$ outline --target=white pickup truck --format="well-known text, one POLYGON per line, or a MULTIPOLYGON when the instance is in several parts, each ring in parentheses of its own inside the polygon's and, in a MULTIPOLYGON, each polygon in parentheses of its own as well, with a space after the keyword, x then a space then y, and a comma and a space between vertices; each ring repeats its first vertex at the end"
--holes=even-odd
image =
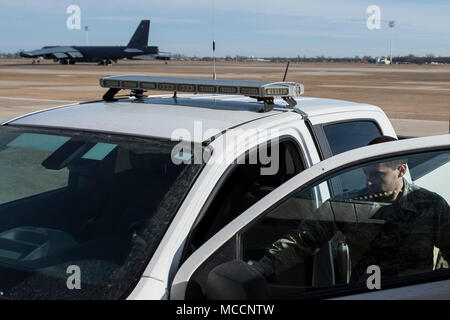
MULTIPOLYGON (((383 111, 377 106, 336 100, 301 97, 303 86, 297 83, 163 78, 136 76, 114 76, 100 79, 100 84, 109 90, 100 101, 73 104, 33 113, 6 121, 0 125, 0 267, 4 276, 0 282, 0 294, 6 299, 214 299, 219 291, 227 293, 226 298, 254 298, 243 284, 241 293, 234 296, 227 286, 211 280, 211 273, 226 262, 260 259, 265 247, 306 218, 305 213, 313 214, 328 199, 365 187, 364 164, 395 159, 399 157, 408 158, 409 173, 404 177, 411 181, 424 180, 422 186, 440 194, 449 203, 449 135, 427 138, 417 138, 366 146, 371 140, 382 135, 396 137, 393 127, 383 111), (296 209, 279 212, 279 208, 296 194, 300 194, 301 205, 296 209), (143 93, 149 90, 173 91, 173 94, 148 96, 143 93), (132 90, 129 96, 117 98, 119 90, 132 90)), ((274 278, 264 279, 262 292, 270 298, 346 297, 358 293, 381 298, 391 296, 401 289, 412 297, 420 296, 422 287, 437 279, 444 283, 427 293, 450 295, 449 275, 442 270, 425 273, 422 269, 394 279, 382 290, 371 291, 350 278, 355 257, 352 246, 335 248, 331 240, 293 269, 274 278), (415 274, 423 281, 418 284, 415 274)), ((356 211, 353 223, 358 223, 360 217, 356 211)))

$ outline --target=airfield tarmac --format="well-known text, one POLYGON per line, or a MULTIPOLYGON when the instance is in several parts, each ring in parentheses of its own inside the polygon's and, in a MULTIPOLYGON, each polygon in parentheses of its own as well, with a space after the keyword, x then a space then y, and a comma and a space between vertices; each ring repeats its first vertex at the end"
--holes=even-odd
MULTIPOLYGON (((450 115, 450 65, 391 65, 337 64, 301 64, 291 63, 286 80, 300 82, 305 85, 305 96, 340 99, 373 104, 381 107, 391 120, 398 135, 413 136, 423 136, 449 133, 450 115)), ((157 76, 212 78, 213 67, 211 62, 183 61, 169 61, 167 65, 162 61, 121 61, 111 66, 100 66, 93 64, 62 65, 48 61, 42 61, 38 64, 32 64, 30 59, 0 59, 0 121, 38 110, 81 101, 99 100, 106 90, 98 86, 99 78, 106 75, 135 74, 157 76)), ((281 63, 261 62, 230 62, 216 62, 217 79, 228 79, 272 81, 282 81, 286 65, 281 63)), ((148 91, 148 94, 161 93, 148 91)))

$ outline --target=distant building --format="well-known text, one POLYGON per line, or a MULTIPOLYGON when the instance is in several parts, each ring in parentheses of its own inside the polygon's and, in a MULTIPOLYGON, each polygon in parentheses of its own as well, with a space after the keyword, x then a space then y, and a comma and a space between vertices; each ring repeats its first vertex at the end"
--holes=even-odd
POLYGON ((390 59, 383 57, 379 58, 377 58, 376 63, 379 64, 384 64, 388 65, 392 63, 391 62, 390 59))

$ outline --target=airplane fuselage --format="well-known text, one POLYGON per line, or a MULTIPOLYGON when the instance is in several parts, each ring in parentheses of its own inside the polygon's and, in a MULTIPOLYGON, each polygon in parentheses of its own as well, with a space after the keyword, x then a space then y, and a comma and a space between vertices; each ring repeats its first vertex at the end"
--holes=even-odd
POLYGON ((111 60, 117 61, 118 59, 129 58, 142 55, 159 55, 159 50, 157 46, 148 46, 141 48, 132 48, 125 46, 71 46, 69 50, 68 47, 53 46, 51 47, 45 47, 39 50, 28 52, 24 52, 20 55, 24 57, 34 57, 41 56, 46 59, 52 59, 56 61, 66 60, 68 62, 72 61, 75 62, 95 62, 111 60), (63 48, 60 53, 47 53, 46 51, 50 49, 56 52, 58 48, 63 48))
POLYGON ((130 58, 145 55, 153 55, 158 60, 159 48, 156 46, 147 46, 148 41, 150 20, 142 20, 129 42, 127 46, 47 46, 37 50, 26 52, 21 52, 20 55, 27 58, 35 58, 42 57, 46 59, 52 59, 63 64, 79 62, 96 62, 100 64, 110 63, 119 59, 130 58))
POLYGON ((83 58, 71 58, 75 61, 80 62, 96 62, 103 59, 116 60, 126 58, 131 58, 135 56, 141 55, 152 54, 157 55, 159 51, 157 46, 148 46, 144 48, 130 48, 126 46, 73 46, 73 48, 80 52, 83 56, 83 58))

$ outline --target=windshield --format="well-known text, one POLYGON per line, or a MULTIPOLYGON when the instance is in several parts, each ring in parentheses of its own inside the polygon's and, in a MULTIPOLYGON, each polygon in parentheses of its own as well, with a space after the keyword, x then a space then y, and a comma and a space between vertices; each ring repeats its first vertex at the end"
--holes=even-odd
MULTIPOLYGON (((133 288, 158 245, 168 226, 202 166, 173 160, 171 153, 177 143, 168 140, 119 136, 72 131, 4 126, 0 128, 0 273, 0 295, 11 299, 112 299, 124 297, 133 288)), ((184 153, 181 157, 185 158, 191 155, 184 153)))

